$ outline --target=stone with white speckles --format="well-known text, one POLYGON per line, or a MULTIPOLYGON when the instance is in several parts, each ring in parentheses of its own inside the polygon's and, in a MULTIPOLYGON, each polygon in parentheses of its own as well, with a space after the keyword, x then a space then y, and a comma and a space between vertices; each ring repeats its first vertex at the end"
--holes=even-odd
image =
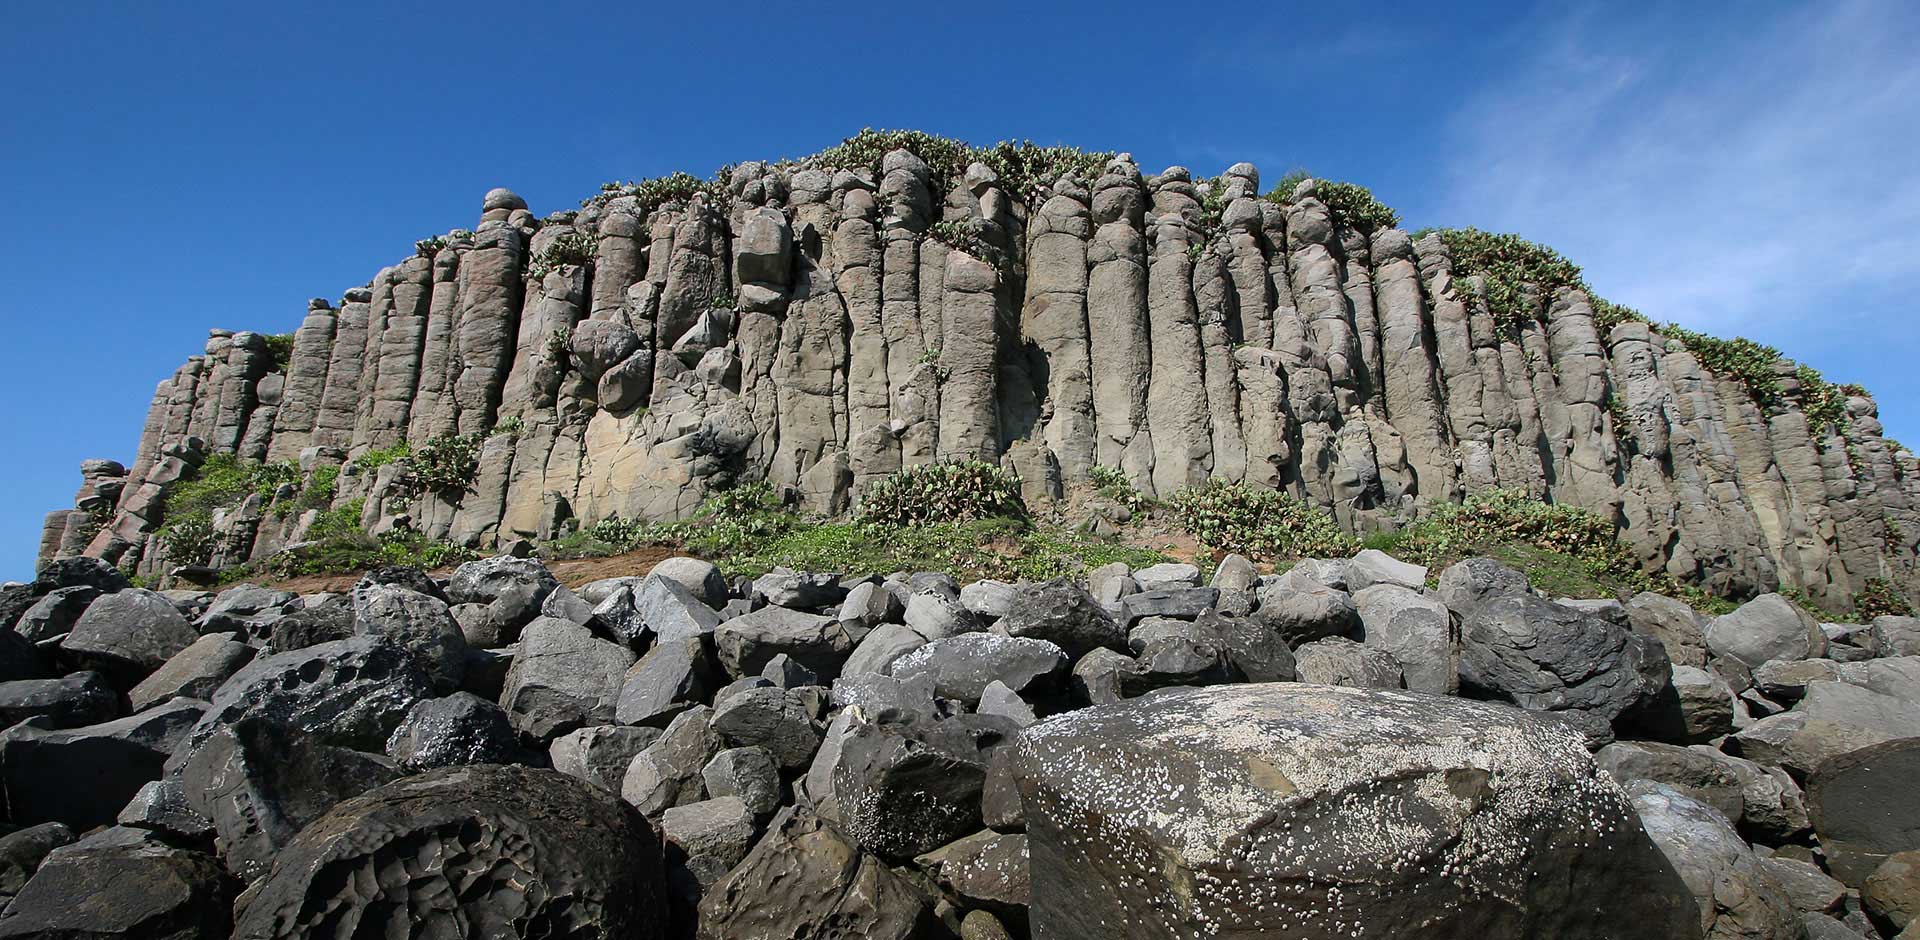
POLYGON ((1615 940, 1698 938, 1697 911, 1685 886, 1642 830, 1621 790, 1597 770, 1577 734, 1505 707, 1413 693, 1270 683, 1175 691, 1058 716, 1025 731, 1012 754, 1030 840, 1033 938, 1379 938, 1615 940))
POLYGON ((841 744, 831 783, 844 831, 861 847, 889 859, 908 859, 982 827, 981 794, 992 750, 1016 738, 1021 731, 1009 718, 972 714, 938 720, 890 710, 852 722, 841 744))
POLYGON ((1028 841, 1024 834, 1005 834, 987 830, 964 837, 917 858, 915 862, 966 908, 988 910, 1004 922, 1024 929, 1031 892, 1028 859, 1028 841))
POLYGON ((984 633, 969 633, 932 641, 901 656, 890 665, 890 676, 908 682, 924 675, 933 678, 936 694, 972 705, 978 702, 988 685, 997 681, 1017 692, 1032 689, 1042 693, 1059 685, 1067 672, 1068 658, 1057 645, 1044 640, 984 633))

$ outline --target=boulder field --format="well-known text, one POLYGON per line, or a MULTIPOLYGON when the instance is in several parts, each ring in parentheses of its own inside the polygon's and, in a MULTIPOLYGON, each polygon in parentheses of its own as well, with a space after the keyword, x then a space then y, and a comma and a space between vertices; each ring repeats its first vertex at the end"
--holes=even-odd
POLYGON ((1232 555, 1211 576, 1190 565, 1102 569, 1086 580, 962 583, 933 571, 865 577, 782 570, 730 579, 704 560, 677 557, 645 575, 565 587, 538 561, 502 555, 468 563, 441 580, 409 568, 376 569, 346 593, 301 595, 245 584, 215 593, 141 590, 96 558, 50 563, 0 628, 0 937, 335 938, 374 936, 933 940, 1414 937, 1471 940, 1912 940, 1920 893, 1920 660, 1910 619, 1826 625, 1774 594, 1713 618, 1654 594, 1621 601, 1544 597, 1499 563, 1475 558, 1436 574, 1373 552, 1265 574, 1232 555))

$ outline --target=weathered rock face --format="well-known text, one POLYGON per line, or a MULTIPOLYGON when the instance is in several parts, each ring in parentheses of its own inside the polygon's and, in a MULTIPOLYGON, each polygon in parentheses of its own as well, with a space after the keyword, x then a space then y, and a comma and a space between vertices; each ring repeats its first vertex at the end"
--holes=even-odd
MULTIPOLYGON (((1614 518, 1644 564, 1731 594, 1791 587, 1836 610, 1878 578, 1916 594, 1920 573, 1911 532, 1920 531, 1920 462, 1882 436, 1871 398, 1847 397, 1843 425, 1813 422, 1788 362, 1778 403, 1762 410, 1734 379, 1712 373, 1680 341, 1633 321, 1602 332, 1590 297, 1572 288, 1526 298, 1535 318, 1507 331, 1489 311, 1482 278, 1461 276, 1440 237, 1352 229, 1305 183, 1284 206, 1258 198, 1258 171, 1244 163, 1209 181, 1177 166, 1149 176, 1125 154, 1082 177, 1007 181, 983 163, 937 171, 904 149, 860 166, 749 164, 694 196, 653 205, 614 191, 545 220, 488 199, 473 230, 452 232, 340 297, 310 302, 285 365, 275 368, 260 335, 222 331, 156 390, 133 463, 89 462, 76 508, 48 517, 46 560, 86 553, 154 574, 172 567, 157 537, 165 489, 211 453, 334 466, 371 448, 517 425, 480 443, 481 465, 467 492, 401 493, 389 473, 348 474, 337 500, 359 499, 432 535, 486 548, 576 522, 684 517, 719 485, 765 479, 816 511, 844 510, 856 486, 903 466, 973 456, 1020 467, 1035 501, 1108 466, 1152 496, 1214 478, 1288 489, 1355 525, 1496 486, 1517 488, 1614 518)), ((301 523, 240 510, 216 521, 220 559, 243 560, 295 541, 301 523)))
POLYGON ((235 936, 288 938, 408 935, 423 922, 460 936, 661 936, 666 926, 661 845, 651 828, 610 794, 555 772, 516 767, 462 767, 402 779, 341 804, 311 824, 273 859, 272 871, 240 909, 234 929, 235 936))
POLYGON ((1059 717, 1026 730, 1013 757, 1029 834, 1035 938, 1205 936, 1217 930, 1304 937, 1407 936, 1697 937, 1696 911, 1684 885, 1646 837, 1621 791, 1597 771, 1578 738, 1562 728, 1499 707, 1429 696, 1280 683, 1175 692, 1059 717))

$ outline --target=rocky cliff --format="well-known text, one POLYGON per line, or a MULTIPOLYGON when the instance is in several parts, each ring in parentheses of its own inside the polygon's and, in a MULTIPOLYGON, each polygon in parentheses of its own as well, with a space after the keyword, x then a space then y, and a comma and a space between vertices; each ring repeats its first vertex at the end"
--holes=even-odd
MULTIPOLYGON (((922 135, 867 132, 810 159, 732 166, 708 183, 684 175, 608 188, 579 208, 538 218, 509 190, 488 192, 476 227, 434 238, 336 300, 314 299, 288 350, 260 333, 221 331, 157 388, 133 465, 89 461, 77 508, 48 516, 42 560, 85 553, 146 573, 173 564, 159 539, 166 487, 211 453, 322 468, 403 442, 457 445, 472 453, 465 488, 424 485, 390 465, 343 478, 339 497, 364 496, 369 529, 404 525, 473 547, 552 534, 577 521, 682 518, 718 487, 764 479, 819 513, 843 511, 865 483, 905 466, 955 457, 1000 460, 1021 474, 1030 504, 1109 466, 1157 496, 1213 478, 1279 487, 1323 505, 1354 530, 1393 526, 1433 502, 1509 487, 1611 517, 1645 565, 1732 595, 1789 587, 1837 611, 1877 583, 1913 593, 1920 523, 1920 464, 1881 434, 1872 399, 1751 344, 1727 343, 1655 325, 1593 296, 1557 255, 1472 232, 1407 233, 1340 184, 1288 179, 1263 196, 1258 170, 1243 162, 1208 180, 1176 167, 1148 176, 1127 156, 1010 145, 977 150, 922 135)), ((217 518, 213 563, 254 559, 301 538, 311 515, 275 520, 254 500, 217 518)))

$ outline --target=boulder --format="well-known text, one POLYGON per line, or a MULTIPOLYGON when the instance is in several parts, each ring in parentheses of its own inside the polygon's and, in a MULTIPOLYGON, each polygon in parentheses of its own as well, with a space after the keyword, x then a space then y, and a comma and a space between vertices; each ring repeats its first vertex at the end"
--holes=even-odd
POLYGON ((1213 608, 1219 600, 1219 589, 1193 587, 1147 591, 1128 595, 1120 601, 1121 621, 1128 625, 1141 618, 1158 616, 1192 620, 1213 608))
POLYGON ((1031 896, 1027 837, 1020 833, 1006 834, 985 830, 965 837, 917 858, 915 864, 934 878, 957 905, 964 908, 992 912, 998 920, 1025 928, 1031 896))
POLYGON ((1661 641, 1673 663, 1693 667, 1706 667, 1708 659, 1704 629, 1707 619, 1684 602, 1649 592, 1642 592, 1629 600, 1626 609, 1631 627, 1635 632, 1655 637, 1661 641))
POLYGON ((97 557, 77 556, 52 561, 40 567, 32 584, 32 590, 35 595, 44 596, 60 589, 78 586, 90 587, 105 595, 128 590, 130 583, 126 576, 111 564, 97 557))
POLYGON ((994 619, 1002 618, 1012 609, 1022 593, 1018 585, 1008 582, 988 579, 970 583, 962 588, 960 597, 961 605, 977 616, 994 619))
POLYGON ((634 611, 650 633, 660 641, 712 636, 721 622, 721 616, 693 590, 677 580, 658 575, 649 575, 633 593, 634 611))
POLYGON ((180 747, 207 708, 206 702, 179 698, 137 714, 98 724, 62 730, 36 728, 37 718, 0 734, 0 781, 4 784, 9 821, 21 826, 57 820, 79 831, 110 824, 145 783, 160 778, 170 754, 180 747))
POLYGON ((751 814, 763 818, 781 806, 781 780, 778 766, 772 753, 763 746, 731 747, 716 754, 700 772, 709 798, 738 797, 751 814))
POLYGON ((699 636, 684 636, 676 639, 661 639, 624 674, 615 710, 615 720, 621 724, 663 727, 681 712, 707 698, 718 684, 718 669, 704 641, 699 636))
POLYGON ((0 837, 0 900, 0 904, 12 899, 32 876, 50 852, 75 840, 75 834, 71 828, 59 822, 48 822, 16 830, 0 837))
POLYGON ((119 714, 119 698, 104 676, 95 671, 75 672, 58 679, 31 679, 0 682, 0 727, 7 727, 30 718, 39 717, 36 727, 48 729, 73 728, 110 720, 119 714))
POLYGON ((1462 694, 1507 701, 1534 710, 1583 712, 1599 723, 1614 724, 1650 710, 1668 686, 1671 667, 1659 642, 1579 611, 1532 595, 1509 595, 1486 601, 1465 616, 1460 674, 1462 694))
POLYGON ((698 706, 681 714, 670 723, 660 738, 645 748, 630 762, 620 786, 621 799, 653 818, 673 806, 695 802, 704 797, 704 781, 701 775, 705 767, 724 747, 722 737, 710 727, 713 711, 705 706, 698 706))
POLYGON ((727 598, 727 588, 725 580, 717 566, 705 560, 682 556, 677 556, 657 562, 649 572, 649 576, 656 577, 675 582, 685 588, 696 598, 710 608, 716 608, 724 604, 727 598))
POLYGON ((1920 656, 1920 617, 1883 615, 1874 619, 1869 627, 1875 650, 1881 656, 1920 656))
POLYGON ((613 723, 623 677, 636 658, 626 647, 597 638, 587 628, 558 618, 539 618, 526 625, 520 641, 520 648, 507 675, 500 703, 511 715, 516 729, 543 741, 581 726, 613 723))
POLYGON ((144 785, 115 818, 119 826, 151 830, 176 843, 197 844, 211 844, 216 832, 212 820, 193 807, 187 796, 186 788, 178 776, 169 776, 144 785))
POLYGON ((906 600, 903 616, 904 623, 928 641, 983 630, 985 626, 974 613, 962 604, 957 594, 952 596, 940 591, 917 591, 906 600))
POLYGON ((1670 683, 1675 693, 1674 705, 1679 713, 1672 729, 1680 740, 1687 743, 1705 743, 1730 733, 1734 724, 1734 694, 1724 680, 1708 670, 1692 666, 1675 664, 1670 675, 1670 683))
POLYGON ((489 619, 498 632, 497 645, 507 645, 518 639, 520 630, 538 616, 547 595, 559 587, 557 579, 536 560, 499 556, 465 563, 457 568, 446 589, 446 599, 451 605, 484 604, 489 611, 489 619))
POLYGON ((841 585, 839 576, 831 573, 805 573, 777 567, 752 582, 752 594, 769 605, 788 608, 816 608, 841 602, 847 592, 841 585))
POLYGON ((403 776, 398 765, 380 756, 320 744, 265 718, 248 718, 223 728, 206 742, 184 766, 180 778, 190 807, 213 822, 226 868, 246 882, 262 876, 298 832, 341 801, 403 776))
POLYGON ((1844 682, 1815 681, 1809 684, 1803 697, 1794 709, 1762 719, 1736 732, 1728 749, 1758 763, 1783 767, 1806 777, 1833 758, 1878 743, 1920 735, 1920 702, 1907 701, 1844 682))
POLYGON ((1231 682, 1236 678, 1224 645, 1213 638, 1197 639, 1181 636, 1166 636, 1149 641, 1118 677, 1120 694, 1125 697, 1137 697, 1159 689, 1181 686, 1200 686, 1231 682))
POLYGON ((230 633, 212 633, 201 637, 131 689, 127 694, 132 709, 138 711, 175 698, 211 699, 219 688, 255 658, 256 650, 230 633))
POLYGON ((1845 886, 1829 876, 1817 865, 1812 862, 1783 855, 1759 857, 1758 862, 1760 867, 1786 897, 1793 909, 1800 912, 1840 913, 1848 892, 1845 886))
POLYGON ((21 614, 14 626, 14 631, 34 643, 55 641, 67 635, 88 607, 102 595, 98 589, 83 585, 56 590, 38 599, 21 614))
POLYGON ((835 619, 777 606, 770 606, 720 623, 714 633, 715 646, 721 664, 730 677, 739 678, 759 675, 774 656, 784 653, 828 682, 838 675, 853 646, 851 638, 835 619))
POLYGON ((519 762, 521 756, 518 741, 507 712, 495 703, 466 692, 458 692, 443 698, 423 700, 414 705, 386 743, 385 754, 408 771, 416 772, 452 766, 519 762))
POLYGON ((884 623, 874 628, 863 637, 846 660, 841 671, 842 677, 880 674, 884 675, 898 658, 928 642, 925 637, 904 624, 884 623))
POLYGON ((866 581, 852 587, 839 608, 837 618, 849 632, 870 630, 889 622, 898 623, 904 614, 905 604, 899 597, 878 582, 866 581))
POLYGON ((1861 901, 1877 922, 1884 924, 1888 932, 1903 931, 1920 919, 1920 851, 1905 851, 1888 856, 1860 886, 1861 901))
POLYGON ((1718 811, 1732 824, 1738 824, 1744 815, 1743 782, 1734 767, 1709 750, 1650 742, 1614 742, 1594 753, 1597 765, 1622 786, 1635 781, 1648 781, 1662 784, 1718 811))
POLYGON ((1407 689, 1413 691, 1449 695, 1459 691, 1461 647, 1459 634, 1447 607, 1413 589, 1390 583, 1377 583, 1352 595, 1363 627, 1363 644, 1386 651, 1399 666, 1407 689))
POLYGON ((808 766, 818 748, 824 728, 826 701, 823 688, 788 689, 768 687, 745 690, 723 700, 717 697, 710 725, 731 747, 764 747, 782 768, 795 769, 808 766))
POLYGON ((1509 567, 1495 559, 1483 556, 1474 556, 1453 564, 1442 571, 1438 578, 1436 597, 1448 608, 1463 615, 1483 602, 1497 597, 1529 593, 1530 587, 1526 575, 1509 567))
POLYGON ((1284 637, 1261 620, 1252 616, 1237 616, 1216 610, 1203 615, 1192 623, 1194 639, 1223 648, 1230 664, 1239 679, 1252 682, 1294 681, 1297 677, 1297 662, 1284 637))
POLYGON ((696 904, 705 890, 726 875, 750 850, 755 835, 754 816, 739 797, 723 796, 667 809, 661 816, 660 829, 665 843, 669 885, 690 906, 696 904))
POLYGON ((110 673, 128 687, 155 670, 199 638, 198 632, 170 601, 156 593, 136 588, 101 597, 88 606, 59 647, 82 664, 110 673))
POLYGON ((340 804, 304 829, 274 860, 272 871, 240 907, 234 931, 236 937, 297 938, 344 935, 411 936, 424 924, 443 924, 454 934, 473 936, 663 936, 667 930, 661 845, 650 826, 604 791, 556 772, 522 767, 480 766, 449 768, 399 780, 340 804))
POLYGON ((184 766, 198 748, 217 731, 249 717, 262 717, 315 737, 317 743, 378 753, 415 703, 431 695, 431 680, 406 650, 380 637, 362 636, 255 659, 221 687, 179 748, 168 760, 169 771, 184 766))
POLYGON ((1020 734, 1013 722, 990 715, 964 715, 938 720, 910 713, 883 710, 869 720, 853 722, 839 745, 838 762, 833 769, 832 788, 844 830, 860 847, 886 858, 906 860, 982 828, 981 795, 991 751, 1020 734))
POLYGON ((1068 670, 1068 658, 1059 646, 1046 640, 986 633, 968 633, 934 640, 895 659, 888 670, 892 677, 910 682, 923 676, 931 679, 937 695, 975 706, 988 685, 997 681, 1017 692, 1031 688, 1047 692, 1058 686, 1068 670))
POLYGON ((1251 616, 1296 648, 1303 644, 1330 637, 1358 637, 1361 633, 1361 621, 1353 597, 1346 591, 1313 584, 1307 589, 1299 589, 1284 580, 1260 587, 1257 593, 1258 605, 1251 616))
POLYGON ((1143 591, 1167 590, 1201 586, 1202 573, 1198 567, 1189 563, 1166 562, 1141 568, 1131 572, 1131 576, 1143 591))
POLYGON ((1731 613, 1714 618, 1707 624, 1704 634, 1705 645, 1711 654, 1736 660, 1751 669, 1775 659, 1807 659, 1825 656, 1828 641, 1813 617, 1779 594, 1766 594, 1746 603, 1731 613))
MULTIPOLYGON (((309 605, 274 622, 265 629, 264 644, 268 653, 281 654, 349 638, 355 635, 353 610, 350 602, 344 597, 335 596, 323 601, 309 605)), ((243 641, 255 638, 255 633, 235 637, 243 641)))
POLYGON ((868 940, 916 940, 943 935, 932 895, 876 857, 854 847, 805 807, 788 807, 769 824, 768 831, 743 860, 708 890, 699 906, 699 936, 705 940, 783 940, 800 937, 841 937, 868 940))
POLYGON ((1347 564, 1347 580, 1349 589, 1355 592, 1376 584, 1396 585, 1416 591, 1424 590, 1428 571, 1426 567, 1397 560, 1379 550, 1365 549, 1354 556, 1347 564))
POLYGON ((1070 580, 1061 579, 1018 587, 1018 595, 996 627, 1009 636, 1049 641, 1076 660, 1096 648, 1123 649, 1126 644, 1126 631, 1095 598, 1070 580))
POLYGON ((661 729, 612 725, 604 725, 580 729, 560 736, 549 747, 549 758, 553 769, 615 793, 619 792, 624 777, 635 756, 658 739, 663 733, 661 729))
POLYGON ((50 855, 8 908, 8 916, 0 922, 0 937, 45 940, 74 940, 111 937, 210 940, 227 937, 236 887, 211 856, 158 844, 101 842, 87 847, 73 846, 50 855))
POLYGON ((1786 894, 1725 819, 1711 807, 1662 784, 1639 781, 1626 786, 1643 827, 1678 873, 1695 899, 1701 935, 1708 940, 1801 940, 1805 930, 1786 894))
POLYGON ((1379 689, 1398 689, 1403 687, 1403 679, 1398 662, 1384 650, 1368 647, 1344 637, 1332 637, 1305 643, 1294 650, 1298 682, 1305 683, 1379 689))
POLYGON ((1257 586, 1259 579, 1258 569, 1250 559, 1240 554, 1230 553, 1223 557, 1217 565, 1208 585, 1224 591, 1251 591, 1257 586))
POLYGON ((1876 744, 1833 757, 1816 767, 1807 778, 1806 799, 1808 812, 1833 876, 1850 887, 1859 887, 1891 855, 1920 850, 1920 788, 1913 785, 1920 776, 1920 738, 1906 738, 1876 744))
POLYGON ((468 644, 460 626, 453 617, 444 601, 436 597, 393 584, 370 583, 364 580, 353 591, 356 633, 384 637, 405 648, 415 657, 440 690, 451 691, 460 687, 467 663, 468 644))
POLYGON ((1340 937, 1355 936, 1617 938, 1624 922, 1642 937, 1694 937, 1694 910, 1684 886, 1641 830, 1623 794, 1596 769, 1577 736, 1553 723, 1492 705, 1411 693, 1273 683, 1175 691, 1062 716, 1027 729, 1012 755, 1027 827, 1034 937, 1166 938, 1204 936, 1225 925, 1246 936, 1340 937))

